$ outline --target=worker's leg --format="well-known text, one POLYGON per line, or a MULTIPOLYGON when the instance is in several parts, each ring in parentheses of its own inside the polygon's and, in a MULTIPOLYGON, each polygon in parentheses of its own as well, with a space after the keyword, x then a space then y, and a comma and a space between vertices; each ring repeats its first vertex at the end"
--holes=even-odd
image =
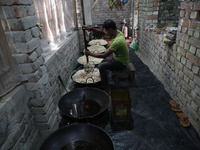
POLYGON ((108 70, 112 70, 110 71, 116 70, 116 71, 124 69, 126 66, 125 66, 120 62, 116 60, 113 59, 112 61, 107 61, 107 62, 105 61, 99 64, 98 67, 100 72, 101 78, 102 89, 103 88, 108 88, 107 73, 108 70))

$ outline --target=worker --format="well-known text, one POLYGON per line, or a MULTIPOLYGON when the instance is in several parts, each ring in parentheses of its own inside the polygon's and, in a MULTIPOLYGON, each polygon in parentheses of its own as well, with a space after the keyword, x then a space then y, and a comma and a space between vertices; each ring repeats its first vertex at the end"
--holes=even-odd
POLYGON ((119 29, 118 31, 115 22, 112 20, 106 20, 103 25, 102 28, 103 29, 99 29, 91 27, 86 27, 88 26, 83 27, 84 29, 89 30, 90 30, 97 33, 102 34, 102 33, 107 35, 112 39, 111 41, 111 45, 106 50, 104 53, 93 53, 87 50, 84 50, 84 54, 88 56, 91 56, 99 58, 105 58, 98 66, 99 72, 100 70, 101 82, 101 88, 104 89, 108 89, 110 88, 108 83, 107 72, 108 71, 117 71, 125 69, 126 67, 129 63, 129 50, 126 43, 124 35, 119 29), (111 55, 113 57, 108 57, 111 55))

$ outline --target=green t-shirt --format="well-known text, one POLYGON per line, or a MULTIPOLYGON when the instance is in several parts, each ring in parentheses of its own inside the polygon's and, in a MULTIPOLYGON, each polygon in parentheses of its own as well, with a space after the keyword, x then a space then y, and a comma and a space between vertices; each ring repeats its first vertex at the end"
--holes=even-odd
POLYGON ((111 41, 111 44, 109 48, 113 51, 113 53, 114 59, 119 61, 123 63, 124 65, 128 65, 129 63, 129 50, 126 43, 124 35, 121 31, 118 30, 119 34, 111 41))

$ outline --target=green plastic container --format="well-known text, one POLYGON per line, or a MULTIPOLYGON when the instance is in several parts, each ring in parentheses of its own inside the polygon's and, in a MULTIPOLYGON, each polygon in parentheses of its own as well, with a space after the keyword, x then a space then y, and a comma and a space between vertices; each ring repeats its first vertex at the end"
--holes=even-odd
POLYGON ((137 42, 138 41, 134 40, 133 47, 133 51, 136 52, 137 48, 137 42))

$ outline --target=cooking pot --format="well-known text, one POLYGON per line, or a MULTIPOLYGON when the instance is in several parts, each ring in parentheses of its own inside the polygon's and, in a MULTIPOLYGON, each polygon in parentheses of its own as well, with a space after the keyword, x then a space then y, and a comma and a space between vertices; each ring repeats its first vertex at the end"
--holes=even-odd
POLYGON ((91 87, 99 87, 100 85, 100 81, 96 82, 94 81, 93 77, 89 77, 84 81, 86 82, 78 82, 76 81, 72 78, 73 76, 76 72, 74 72, 71 76, 72 81, 76 83, 77 85, 77 87, 86 87, 84 86, 91 87), (93 82, 88 82, 91 81, 93 82))
POLYGON ((105 111, 108 107, 109 103, 109 98, 108 94, 104 91, 96 88, 89 87, 85 87, 83 88, 78 88, 67 93, 63 96, 61 98, 58 103, 58 107, 60 111, 61 115, 68 117, 80 119, 92 118, 100 114, 105 111))
POLYGON ((111 139, 108 134, 98 127, 93 125, 87 124, 75 124, 67 126, 66 126, 57 130, 48 137, 45 140, 40 148, 40 150, 114 150, 114 147, 111 139))

